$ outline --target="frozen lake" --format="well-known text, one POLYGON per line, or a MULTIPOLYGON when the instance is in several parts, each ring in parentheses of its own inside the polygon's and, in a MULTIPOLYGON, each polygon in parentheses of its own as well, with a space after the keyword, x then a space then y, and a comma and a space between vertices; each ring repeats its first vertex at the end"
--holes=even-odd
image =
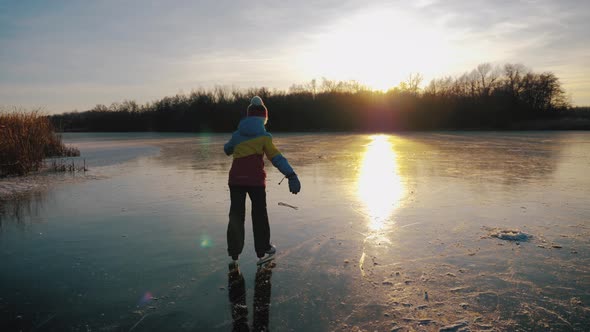
POLYGON ((244 280, 228 280, 225 236, 229 207, 227 176, 232 161, 222 151, 229 134, 202 135, 174 134, 66 134, 65 141, 79 147, 90 172, 19 179, 22 183, 42 183, 29 192, 0 200, 0 331, 230 331, 235 323, 231 313, 244 314, 246 309, 240 302, 246 300, 248 324, 280 331, 398 331, 481 330, 522 330, 589 331, 590 319, 590 132, 455 133, 446 132, 385 135, 343 134, 276 134, 273 140, 298 174, 303 186, 300 194, 291 196, 281 174, 266 161, 268 206, 272 241, 278 247, 276 266, 257 276, 249 209, 246 221, 246 245, 239 262, 244 280), (489 236, 496 230, 517 229, 531 236, 528 241, 508 241, 489 236))

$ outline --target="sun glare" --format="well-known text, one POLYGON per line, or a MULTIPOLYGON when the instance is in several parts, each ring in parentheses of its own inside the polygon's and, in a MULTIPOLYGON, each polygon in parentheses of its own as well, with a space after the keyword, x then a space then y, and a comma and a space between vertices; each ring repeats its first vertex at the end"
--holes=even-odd
POLYGON ((374 89, 386 90, 407 79, 410 73, 419 72, 426 77, 432 77, 447 72, 453 59, 453 53, 446 41, 447 37, 430 22, 421 22, 406 15, 392 10, 382 10, 362 13, 338 22, 315 36, 314 40, 305 53, 299 57, 302 67, 310 77, 322 76, 330 79, 343 80, 356 80, 374 89))
POLYGON ((402 198, 405 191, 400 175, 398 173, 397 156, 390 141, 388 136, 382 135, 375 135, 371 137, 371 142, 368 146, 363 158, 358 179, 358 197, 365 207, 365 211, 369 218, 369 229, 372 231, 378 231, 383 229, 402 198))

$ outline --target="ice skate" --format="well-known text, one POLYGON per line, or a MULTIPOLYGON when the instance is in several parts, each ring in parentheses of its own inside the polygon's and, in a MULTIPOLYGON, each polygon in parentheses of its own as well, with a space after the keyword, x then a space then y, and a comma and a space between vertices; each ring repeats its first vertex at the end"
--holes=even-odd
POLYGON ((257 264, 260 267, 273 260, 276 253, 276 248, 275 246, 271 244, 269 249, 266 251, 264 256, 263 257, 259 257, 257 264))

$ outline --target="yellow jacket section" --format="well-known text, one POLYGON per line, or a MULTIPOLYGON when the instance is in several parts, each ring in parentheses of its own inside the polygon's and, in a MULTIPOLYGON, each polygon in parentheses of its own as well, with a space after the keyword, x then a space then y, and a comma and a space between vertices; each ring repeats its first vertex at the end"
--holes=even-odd
POLYGON ((281 153, 275 146, 272 141, 272 138, 268 136, 261 136, 239 143, 235 148, 233 154, 234 159, 241 158, 249 156, 256 154, 260 155, 265 154, 269 160, 270 160, 281 153))

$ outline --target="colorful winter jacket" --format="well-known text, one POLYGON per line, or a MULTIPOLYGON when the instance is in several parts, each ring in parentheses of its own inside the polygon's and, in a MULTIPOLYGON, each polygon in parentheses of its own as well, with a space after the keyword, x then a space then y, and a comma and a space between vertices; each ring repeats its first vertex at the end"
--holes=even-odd
POLYGON ((258 186, 265 186, 266 174, 264 170, 264 166, 263 155, 265 155, 280 172, 286 176, 294 173, 292 168, 286 159, 275 146, 272 141, 272 135, 265 130, 264 125, 264 118, 260 117, 246 117, 240 121, 237 131, 233 133, 231 138, 224 146, 224 152, 229 155, 233 154, 233 159, 232 166, 229 173, 229 185, 258 186))

